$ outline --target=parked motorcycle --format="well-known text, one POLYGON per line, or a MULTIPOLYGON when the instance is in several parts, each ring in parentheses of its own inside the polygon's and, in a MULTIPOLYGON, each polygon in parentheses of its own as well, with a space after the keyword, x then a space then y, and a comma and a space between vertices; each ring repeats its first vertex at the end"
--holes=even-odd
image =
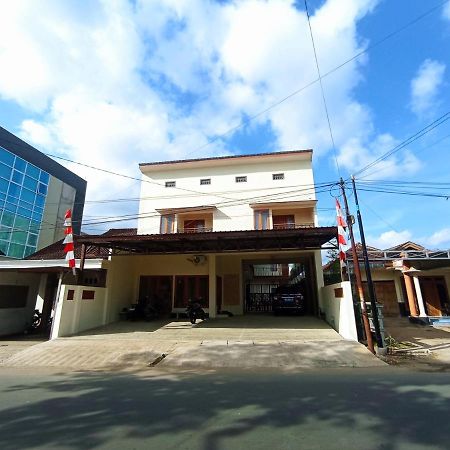
POLYGON ((197 319, 199 319, 203 320, 206 318, 206 314, 204 310, 203 310, 200 302, 195 300, 189 300, 186 312, 191 323, 195 324, 197 319))

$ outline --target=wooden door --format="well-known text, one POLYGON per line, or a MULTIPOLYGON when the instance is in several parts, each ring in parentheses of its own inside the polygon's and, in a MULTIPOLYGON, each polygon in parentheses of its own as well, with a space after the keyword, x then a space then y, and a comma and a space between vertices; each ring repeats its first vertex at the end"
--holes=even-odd
POLYGON ((172 310, 172 276, 140 276, 139 297, 139 303, 145 307, 148 303, 157 310, 161 315, 169 314, 172 310))
MULTIPOLYGON (((375 294, 377 299, 377 302, 383 305, 383 316, 398 316, 400 312, 394 281, 374 281, 375 294)), ((364 285, 365 297, 368 301, 370 298, 368 294, 367 283, 365 282, 362 284, 364 285)))
POLYGON ((443 306, 445 299, 441 298, 444 292, 440 287, 441 287, 443 283, 445 287, 445 281, 443 277, 419 277, 420 284, 422 295, 425 305, 428 316, 442 316, 443 306))

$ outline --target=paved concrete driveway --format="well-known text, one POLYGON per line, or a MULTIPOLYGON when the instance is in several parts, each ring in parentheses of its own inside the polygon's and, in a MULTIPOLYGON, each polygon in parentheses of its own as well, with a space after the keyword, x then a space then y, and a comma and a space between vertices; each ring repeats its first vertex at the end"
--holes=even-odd
POLYGON ((238 368, 284 368, 289 369, 327 367, 370 367, 384 364, 372 355, 360 344, 343 339, 323 321, 312 317, 282 317, 249 315, 206 321, 193 325, 186 321, 124 322, 119 322, 69 338, 62 338, 39 345, 19 353, 6 361, 5 366, 38 366, 94 369, 99 368, 131 368, 146 367, 150 364, 157 364, 159 368, 195 369, 238 368))

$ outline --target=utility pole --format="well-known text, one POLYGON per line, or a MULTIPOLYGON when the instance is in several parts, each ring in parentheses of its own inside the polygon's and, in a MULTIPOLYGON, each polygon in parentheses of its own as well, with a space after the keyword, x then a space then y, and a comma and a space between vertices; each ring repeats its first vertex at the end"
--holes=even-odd
POLYGON ((369 294, 372 312, 372 317, 375 330, 375 334, 378 348, 383 348, 384 344, 383 339, 381 333, 378 315, 377 303, 376 298, 371 272, 370 265, 365 239, 362 220, 359 205, 354 176, 352 176, 352 183, 355 202, 356 207, 357 211, 357 216, 361 240, 364 261, 369 294))
POLYGON ((347 221, 351 243, 353 262, 355 276, 362 317, 368 348, 374 355, 375 353, 371 331, 367 313, 362 282, 361 274, 356 246, 354 238, 352 217, 349 212, 348 203, 345 190, 345 185, 343 180, 341 177, 340 185, 344 201, 347 221))

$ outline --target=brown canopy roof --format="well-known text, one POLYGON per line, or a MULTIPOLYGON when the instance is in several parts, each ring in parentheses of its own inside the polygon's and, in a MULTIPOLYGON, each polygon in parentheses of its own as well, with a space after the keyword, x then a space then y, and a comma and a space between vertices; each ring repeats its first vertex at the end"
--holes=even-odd
POLYGON ((86 244, 87 248, 94 247, 106 249, 110 248, 118 252, 146 254, 209 253, 231 252, 235 251, 302 250, 309 250, 318 249, 337 235, 337 227, 315 227, 310 228, 304 228, 273 230, 224 231, 218 232, 139 235, 130 236, 124 235, 94 235, 79 237, 76 242, 86 244))

